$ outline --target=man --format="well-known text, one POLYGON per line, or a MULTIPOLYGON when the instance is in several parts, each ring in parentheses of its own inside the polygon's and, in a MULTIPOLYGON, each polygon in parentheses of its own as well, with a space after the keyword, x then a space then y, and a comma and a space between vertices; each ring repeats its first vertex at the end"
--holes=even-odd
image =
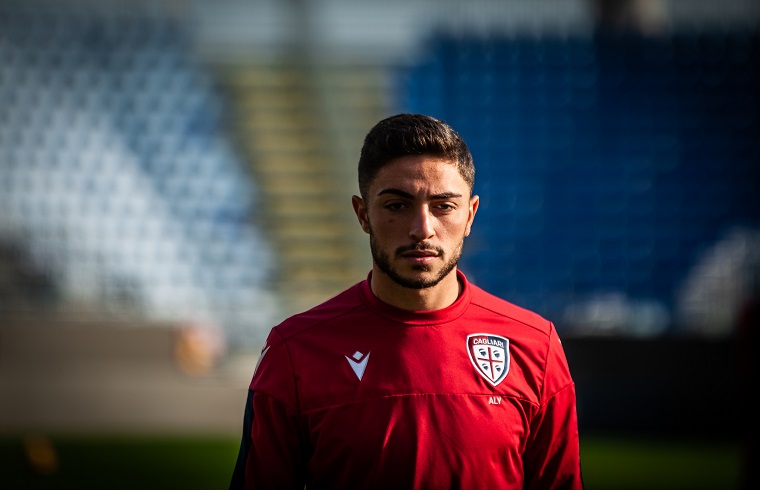
POLYGON ((230 488, 367 488, 462 489, 582 488, 575 388, 556 330, 550 321, 491 295, 469 282, 456 266, 480 203, 472 193, 475 173, 472 157, 463 139, 446 123, 424 115, 400 114, 380 121, 366 136, 359 161, 359 195, 351 199, 361 228, 368 234, 374 264, 367 278, 317 307, 283 321, 271 331, 254 372, 245 409, 244 435, 230 488))

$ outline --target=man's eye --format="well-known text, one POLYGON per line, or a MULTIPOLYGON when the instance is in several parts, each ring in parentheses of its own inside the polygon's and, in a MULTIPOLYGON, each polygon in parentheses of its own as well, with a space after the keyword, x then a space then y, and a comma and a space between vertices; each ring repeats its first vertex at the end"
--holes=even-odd
POLYGON ((400 210, 404 207, 404 203, 400 202, 390 202, 392 203, 388 203, 385 205, 386 209, 393 210, 400 210))

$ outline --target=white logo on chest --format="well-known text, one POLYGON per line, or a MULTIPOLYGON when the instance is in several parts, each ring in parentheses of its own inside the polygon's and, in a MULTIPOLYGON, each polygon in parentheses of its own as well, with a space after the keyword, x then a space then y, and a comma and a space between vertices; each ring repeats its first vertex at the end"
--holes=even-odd
POLYGON ((358 351, 356 351, 351 357, 345 356, 356 376, 361 380, 365 371, 368 361, 370 353, 364 354, 358 351))
POLYGON ((509 340, 504 337, 487 333, 468 334, 466 341, 467 351, 472 364, 480 375, 493 386, 497 386, 506 376, 509 370, 510 359, 509 348, 509 340))

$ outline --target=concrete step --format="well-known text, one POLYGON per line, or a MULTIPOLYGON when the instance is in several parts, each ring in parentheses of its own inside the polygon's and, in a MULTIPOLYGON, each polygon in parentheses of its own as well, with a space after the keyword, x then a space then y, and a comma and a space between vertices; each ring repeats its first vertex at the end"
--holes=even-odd
POLYGON ((242 143, 251 158, 253 172, 263 195, 262 201, 267 207, 264 219, 267 231, 278 252, 280 277, 275 281, 290 314, 315 304, 310 302, 339 292, 365 275, 364 257, 366 241, 351 208, 350 197, 356 187, 355 170, 363 137, 385 105, 383 83, 378 70, 365 67, 332 66, 325 69, 303 66, 255 65, 240 68, 229 77, 229 85, 235 97, 242 143))
POLYGON ((53 318, 28 319, 4 322, 0 332, 0 433, 201 433, 234 435, 240 431, 247 387, 256 362, 256 354, 219 354, 212 361, 200 354, 204 369, 190 368, 187 329, 177 326, 133 323, 116 323, 111 320, 65 321, 53 318))

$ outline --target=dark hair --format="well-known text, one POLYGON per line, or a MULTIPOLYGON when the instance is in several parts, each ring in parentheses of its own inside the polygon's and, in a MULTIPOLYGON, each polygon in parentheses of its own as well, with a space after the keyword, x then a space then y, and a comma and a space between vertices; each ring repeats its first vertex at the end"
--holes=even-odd
POLYGON ((405 113, 388 117, 378 122, 365 137, 358 165, 358 182, 361 195, 365 200, 371 182, 382 167, 394 159, 409 155, 433 155, 452 162, 472 191, 474 181, 475 169, 472 156, 466 144, 459 134, 445 122, 426 115, 405 113))

